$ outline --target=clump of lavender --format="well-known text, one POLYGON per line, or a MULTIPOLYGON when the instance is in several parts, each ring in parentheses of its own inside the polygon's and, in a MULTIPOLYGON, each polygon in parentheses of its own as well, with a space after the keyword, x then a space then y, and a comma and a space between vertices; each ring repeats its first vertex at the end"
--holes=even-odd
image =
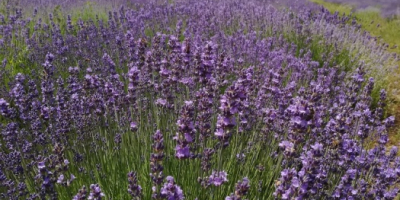
POLYGON ((229 195, 228 199, 271 199, 308 199, 394 199, 399 192, 399 160, 396 147, 388 150, 388 131, 395 121, 394 117, 388 117, 386 101, 391 93, 384 90, 378 95, 386 74, 392 73, 392 57, 385 52, 386 45, 378 45, 376 38, 362 32, 356 23, 351 24, 350 17, 329 13, 327 9, 296 5, 287 11, 282 11, 264 2, 231 0, 213 1, 176 1, 172 4, 165 2, 135 2, 132 9, 124 9, 108 13, 108 18, 103 18, 101 13, 92 19, 78 19, 73 15, 66 15, 65 23, 57 7, 48 17, 36 10, 32 19, 24 18, 21 9, 7 6, 0 13, 0 54, 3 60, 0 72, 0 199, 101 199, 105 192, 110 199, 149 199, 179 199, 196 197, 221 199, 229 195), (228 194, 227 173, 234 179, 236 175, 251 177, 258 190, 249 192, 249 182, 246 178, 236 183, 235 193, 228 194), (79 189, 76 184, 78 180, 83 185, 98 182, 110 184, 79 189), (163 131, 150 136, 155 127, 163 131), (128 174, 127 165, 137 172, 128 174), (209 140, 212 132, 217 140, 209 140), (173 175, 164 179, 163 173, 173 175), (136 179, 142 180, 140 188, 136 179), (183 102, 191 98, 194 102, 183 102))

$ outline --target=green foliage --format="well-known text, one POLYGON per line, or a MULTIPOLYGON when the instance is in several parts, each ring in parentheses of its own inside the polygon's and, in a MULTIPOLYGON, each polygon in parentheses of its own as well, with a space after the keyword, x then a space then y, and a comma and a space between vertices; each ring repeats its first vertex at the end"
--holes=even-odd
MULTIPOLYGON (((273 159, 269 156, 277 149, 277 143, 257 140, 253 138, 249 138, 248 135, 257 135, 257 133, 251 133, 239 134, 233 138, 230 147, 216 153, 212 160, 213 163, 220 163, 220 168, 227 171, 229 182, 220 188, 203 189, 197 181, 198 177, 211 175, 209 171, 206 175, 200 169, 200 160, 180 160, 173 158, 175 143, 172 138, 176 131, 176 125, 170 122, 177 121, 177 116, 166 110, 154 108, 148 110, 157 113, 156 124, 163 134, 166 157, 163 163, 165 176, 170 175, 176 178, 177 184, 181 186, 187 198, 209 199, 210 195, 215 199, 223 199, 225 194, 229 194, 237 181, 241 178, 247 176, 252 181, 249 197, 259 195, 258 190, 263 191, 261 199, 271 199, 274 188, 274 181, 281 170, 278 164, 281 158, 273 159), (249 150, 244 161, 240 162, 236 159, 236 155, 243 149, 248 146, 248 143, 252 143, 253 150, 249 150)), ((146 109, 142 111, 137 132, 122 129, 118 126, 118 122, 109 122, 109 128, 97 130, 99 134, 87 139, 87 145, 77 146, 71 143, 71 149, 83 150, 86 154, 86 161, 70 167, 69 172, 78 177, 69 187, 58 187, 60 199, 71 199, 71 193, 76 193, 83 185, 87 186, 98 181, 107 198, 118 199, 129 199, 127 191, 128 184, 126 175, 130 171, 137 171, 139 184, 143 187, 144 199, 150 199, 151 193, 151 181, 149 175, 149 161, 152 143, 151 137, 157 129, 148 122, 146 109), (114 137, 117 133, 121 133, 123 142, 119 147, 114 142, 114 137), (101 144, 103 148, 93 149, 91 143, 101 144), (83 172, 79 172, 79 168, 84 169, 83 172)), ((215 141, 209 140, 207 146, 215 145, 215 141)), ((68 159, 72 160, 74 155, 70 152, 68 159)))

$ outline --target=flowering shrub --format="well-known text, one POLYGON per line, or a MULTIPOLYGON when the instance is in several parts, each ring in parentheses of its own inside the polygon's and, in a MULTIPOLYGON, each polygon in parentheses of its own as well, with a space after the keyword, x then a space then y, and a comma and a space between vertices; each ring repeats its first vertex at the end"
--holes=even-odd
POLYGON ((109 12, 109 20, 95 19, 73 23, 69 15, 65 24, 58 22, 51 13, 46 24, 41 18, 25 19, 18 8, 15 15, 7 12, 1 19, 0 51, 4 57, 0 95, 0 197, 6 199, 253 199, 344 199, 394 199, 399 190, 400 162, 396 147, 387 150, 387 131, 394 123, 394 118, 385 114, 387 92, 375 84, 390 70, 393 58, 359 31, 357 25, 349 25, 349 18, 330 14, 325 10, 300 7, 293 11, 281 11, 257 1, 227 1, 177 2, 173 4, 154 2, 137 4, 130 9, 122 7, 117 11, 109 12), (9 52, 18 52, 25 48, 24 62, 12 67, 16 57, 9 52), (374 64, 384 65, 388 68, 377 73, 374 64), (370 55, 371 61, 363 63, 360 59, 370 55), (374 105, 373 91, 379 92, 374 105), (369 49, 356 47, 364 42, 369 49))

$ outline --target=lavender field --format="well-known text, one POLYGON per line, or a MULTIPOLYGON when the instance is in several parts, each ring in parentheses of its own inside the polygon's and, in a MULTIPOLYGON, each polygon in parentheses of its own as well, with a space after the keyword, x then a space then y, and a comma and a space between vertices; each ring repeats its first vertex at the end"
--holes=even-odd
POLYGON ((29 199, 94 200, 157 199, 175 200, 190 199, 260 200, 275 199, 397 199, 400 187, 400 159, 397 145, 389 145, 389 133, 398 123, 390 109, 394 94, 389 86, 398 69, 399 58, 397 54, 386 51, 388 47, 364 30, 353 16, 332 13, 319 5, 303 1, 222 0, 128 1, 121 0, 88 2, 79 0, 59 1, 44 0, 26 1, 2 0, 0 6, 0 123, 0 199, 10 200, 29 199))

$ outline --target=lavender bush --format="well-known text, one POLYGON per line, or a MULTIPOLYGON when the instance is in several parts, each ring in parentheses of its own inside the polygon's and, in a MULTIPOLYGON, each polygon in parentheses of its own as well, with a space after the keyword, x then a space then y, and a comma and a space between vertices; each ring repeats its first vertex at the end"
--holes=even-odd
POLYGON ((399 189, 400 159, 397 155, 397 147, 387 148, 388 128, 394 125, 394 118, 386 114, 387 93, 384 89, 384 77, 393 70, 395 59, 347 17, 328 13, 325 9, 298 5, 291 10, 281 10, 257 0, 247 2, 228 0, 202 2, 178 1, 171 3, 158 1, 125 5, 114 11, 110 11, 106 20, 101 18, 73 20, 73 16, 53 13, 41 17, 39 9, 34 16, 24 17, 20 9, 10 6, 0 17, 0 49, 2 62, 0 93, 0 199, 248 199, 394 199, 399 189))

